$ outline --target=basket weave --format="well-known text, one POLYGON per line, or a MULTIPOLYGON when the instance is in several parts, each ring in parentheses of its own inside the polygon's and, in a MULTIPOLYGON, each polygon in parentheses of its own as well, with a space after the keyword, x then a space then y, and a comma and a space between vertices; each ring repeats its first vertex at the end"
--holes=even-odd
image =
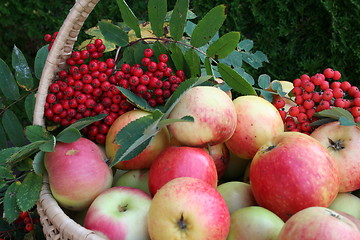
MULTIPOLYGON (((61 27, 46 60, 40 81, 35 104, 33 123, 35 125, 45 126, 44 113, 44 108, 49 87, 57 72, 66 66, 66 60, 71 54, 81 28, 88 16, 99 1, 100 0, 77 0, 71 9, 61 27)), ((83 227, 66 215, 52 195, 49 187, 48 178, 45 174, 43 184, 37 204, 37 209, 46 239, 83 240, 104 240, 105 238, 83 227)))

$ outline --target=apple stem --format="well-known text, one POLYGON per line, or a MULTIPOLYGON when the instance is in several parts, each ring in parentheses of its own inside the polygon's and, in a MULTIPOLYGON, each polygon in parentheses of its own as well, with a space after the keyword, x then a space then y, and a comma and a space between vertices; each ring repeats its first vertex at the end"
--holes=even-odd
POLYGON ((127 211, 128 204, 127 206, 127 204, 123 206, 119 206, 118 210, 121 212, 123 212, 127 211))

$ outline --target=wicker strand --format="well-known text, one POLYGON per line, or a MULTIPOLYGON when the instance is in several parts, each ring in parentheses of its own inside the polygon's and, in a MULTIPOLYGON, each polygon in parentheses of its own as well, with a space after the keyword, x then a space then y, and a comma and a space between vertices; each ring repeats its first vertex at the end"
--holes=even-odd
MULTIPOLYGON (((71 54, 81 28, 88 16, 99 1, 100 0, 77 0, 68 15, 59 31, 55 41, 49 53, 44 66, 37 93, 34 112, 33 123, 35 125, 45 126, 44 113, 44 108, 49 87, 58 71, 65 68, 66 64, 66 60, 71 54)), ((106 240, 104 236, 89 230, 83 227, 67 216, 52 195, 48 181, 48 177, 45 173, 43 179, 43 184, 37 204, 37 209, 46 239, 51 240, 106 240)))

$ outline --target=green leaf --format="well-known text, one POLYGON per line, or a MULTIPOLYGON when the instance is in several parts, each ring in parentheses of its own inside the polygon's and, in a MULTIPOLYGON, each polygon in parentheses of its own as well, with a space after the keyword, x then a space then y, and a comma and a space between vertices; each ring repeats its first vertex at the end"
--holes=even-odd
POLYGON ((5 179, 14 179, 15 175, 13 174, 12 170, 7 167, 3 166, 0 165, 0 178, 5 179))
POLYGON ((32 89, 33 85, 33 80, 30 68, 29 67, 24 55, 23 54, 16 46, 14 46, 12 54, 12 65, 15 70, 16 82, 17 80, 18 85, 28 91, 32 89))
POLYGON ((33 120, 33 117, 35 105, 36 97, 35 99, 35 94, 36 93, 32 92, 25 98, 24 106, 27 117, 30 122, 34 121, 33 120))
POLYGON ((164 112, 164 118, 167 118, 172 110, 175 106, 180 100, 182 95, 186 93, 189 89, 195 86, 197 86, 207 81, 212 77, 210 76, 202 76, 198 78, 192 78, 188 79, 180 84, 178 87, 169 98, 165 104, 164 112))
POLYGON ((198 77, 201 75, 201 71, 200 66, 201 66, 200 62, 200 58, 198 54, 192 49, 188 49, 185 53, 185 55, 184 56, 188 67, 190 71, 190 77, 198 77))
POLYGON ((184 56, 182 51, 177 44, 173 43, 171 43, 170 46, 170 52, 171 52, 170 56, 172 61, 173 61, 176 68, 176 69, 180 69, 184 70, 186 65, 185 57, 184 56))
POLYGON ((151 28, 154 34, 158 37, 162 37, 164 34, 164 29, 163 24, 164 26, 164 21, 167 11, 167 0, 149 0, 148 3, 148 12, 149 20, 151 24, 151 28))
POLYGON ((175 41, 179 41, 182 38, 184 31, 189 5, 189 0, 177 0, 175 4, 174 9, 172 13, 169 25, 170 25, 170 34, 175 41))
POLYGON ((56 138, 57 141, 67 143, 71 143, 76 141, 81 138, 82 135, 81 134, 79 130, 75 128, 66 128, 57 135, 56 138))
POLYGON ((34 70, 36 78, 40 79, 42 74, 43 68, 45 64, 46 60, 47 57, 49 52, 48 49, 48 45, 44 45, 46 46, 41 47, 37 52, 34 63, 34 70))
POLYGON ((342 116, 348 119, 353 122, 354 122, 354 118, 351 114, 350 112, 345 109, 337 107, 332 107, 334 108, 324 110, 316 113, 315 112, 314 116, 319 117, 328 117, 337 120, 342 116))
POLYGON ((158 126, 161 127, 169 125, 173 123, 180 122, 194 122, 194 118, 191 116, 185 116, 180 119, 172 119, 166 118, 168 119, 163 119, 160 121, 158 126))
POLYGON ((139 22, 137 18, 124 0, 116 0, 117 3, 120 10, 122 19, 123 19, 125 24, 135 31, 136 36, 140 38, 141 37, 141 33, 139 25, 139 22))
POLYGON ((117 87, 127 98, 132 104, 141 109, 149 112, 153 112, 155 109, 149 105, 147 101, 143 98, 137 95, 131 91, 122 87, 117 86, 117 87))
POLYGON ((46 169, 44 163, 44 158, 45 152, 41 151, 40 151, 35 154, 33 162, 33 168, 35 173, 39 175, 41 175, 46 172, 46 169))
POLYGON ((339 120, 340 124, 340 125, 347 126, 352 126, 356 125, 356 123, 348 118, 344 116, 340 116, 339 120))
POLYGON ((253 48, 253 41, 248 39, 247 39, 240 41, 240 43, 238 45, 239 48, 243 50, 248 52, 249 51, 253 48))
POLYGON ((271 80, 269 75, 265 74, 261 74, 258 79, 258 84, 262 89, 266 89, 270 87, 270 82, 271 80))
POLYGON ((28 158, 24 159, 25 160, 19 162, 13 166, 13 169, 16 171, 24 172, 28 171, 32 171, 32 164, 33 160, 31 158, 28 158))
POLYGON ((236 91, 244 95, 257 95, 255 90, 248 81, 247 81, 233 69, 225 64, 219 62, 218 66, 218 70, 222 77, 225 82, 236 91))
POLYGON ((38 175, 33 172, 31 172, 27 174, 22 183, 18 188, 16 194, 17 203, 21 211, 27 211, 33 207, 35 205, 40 193, 42 185, 42 176, 38 175))
POLYGON ((232 52, 235 50, 240 39, 240 33, 238 32, 229 32, 222 36, 217 40, 209 46, 206 53, 208 57, 216 58, 221 59, 226 57, 232 52))
POLYGON ((115 25, 112 23, 105 21, 101 21, 100 23, 99 21, 99 26, 100 30, 104 37, 106 41, 108 41, 114 43, 119 46, 124 47, 128 45, 129 43, 129 37, 126 32, 119 27, 115 25))
POLYGON ((3 149, 8 147, 7 138, 6 139, 6 134, 2 125, 1 123, 0 126, 0 149, 3 149))
POLYGON ((310 126, 319 126, 323 125, 327 123, 336 121, 336 119, 330 118, 322 118, 320 119, 310 123, 310 126))
POLYGON ((215 7, 208 12, 198 23, 194 30, 193 30, 190 42, 192 46, 196 47, 200 47, 208 43, 220 28, 225 20, 227 16, 226 11, 227 7, 226 6, 222 4, 215 7))
POLYGON ((20 96, 19 89, 14 77, 11 71, 6 63, 1 59, 0 60, 0 77, 1 75, 0 82, 0 88, 3 94, 7 99, 11 100, 15 100, 19 98, 20 96))
POLYGON ((21 146, 25 144, 25 138, 22 125, 21 124, 18 118, 14 113, 12 110, 8 109, 4 112, 2 119, 2 123, 6 133, 11 142, 16 146, 21 146))
POLYGON ((9 223, 12 222, 18 217, 20 210, 17 204, 16 197, 17 190, 20 183, 18 182, 13 182, 8 188, 5 193, 3 205, 4 209, 4 217, 9 223))
POLYGON ((207 56, 204 61, 205 71, 206 69, 206 74, 209 75, 213 76, 215 79, 214 69, 213 71, 213 66, 212 66, 209 58, 207 56))
POLYGON ((51 135, 44 127, 36 125, 30 125, 25 128, 25 133, 27 138, 30 142, 34 142, 44 140, 49 140, 51 137, 51 135))
POLYGON ((40 150, 46 152, 53 152, 56 144, 56 140, 55 136, 52 136, 52 138, 44 142, 39 147, 40 150))
MULTIPOLYGON (((45 141, 37 141, 24 146, 15 148, 11 148, 7 153, 5 150, 5 154, 7 154, 7 157, 4 159, 6 164, 14 164, 19 162, 29 157, 33 154, 37 152, 42 144, 44 144, 45 141), (15 152, 13 151, 16 150, 15 152)), ((1 157, 1 153, 0 155, 1 157)))
POLYGON ((261 94, 267 101, 272 102, 273 100, 273 93, 262 89, 259 90, 261 94))
POLYGON ((101 120, 107 116, 107 114, 98 114, 100 115, 95 115, 97 116, 83 118, 78 120, 69 126, 64 129, 63 131, 67 131, 67 129, 71 128, 75 128, 79 130, 80 130, 89 125, 93 123, 101 120))
POLYGON ((9 158, 14 154, 19 151, 20 147, 12 147, 8 148, 5 148, 1 150, 0 151, 0 164, 1 164, 5 165, 8 158, 9 158))
POLYGON ((256 69, 257 69, 262 66, 262 62, 257 58, 257 56, 251 53, 247 52, 241 52, 243 61, 247 63, 252 67, 256 69))
POLYGON ((273 81, 271 85, 272 90, 273 90, 279 94, 279 95, 283 97, 288 93, 283 91, 281 83, 277 81, 273 81))
POLYGON ((133 121, 129 123, 120 130, 116 135, 115 140, 120 146, 120 147, 117 151, 115 156, 110 165, 111 168, 120 161, 124 161, 129 160, 138 155, 146 148, 154 136, 159 130, 157 130, 147 135, 146 136, 145 131, 155 123, 159 119, 154 119, 152 115, 147 115, 133 121))

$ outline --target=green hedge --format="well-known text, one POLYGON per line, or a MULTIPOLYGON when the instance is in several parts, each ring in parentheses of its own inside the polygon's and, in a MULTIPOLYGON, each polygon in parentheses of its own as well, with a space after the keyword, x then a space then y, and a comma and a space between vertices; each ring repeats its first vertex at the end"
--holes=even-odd
MULTIPOLYGON (((268 56, 270 63, 256 71, 249 67, 249 71, 255 76, 265 72, 275 79, 282 79, 291 80, 304 73, 313 74, 329 67, 339 70, 343 74, 343 78, 359 86, 360 62, 360 2, 356 0, 308 0, 304 1, 276 0, 214 0, 212 1, 191 1, 190 5, 196 14, 200 17, 213 7, 219 4, 224 3, 228 5, 228 14, 223 31, 241 31, 243 39, 250 39, 254 41, 254 49, 262 51, 268 56)), ((63 1, 33 0, 26 1, 18 0, 5 0, 0 3, 1 30, 0 41, 4 44, 0 50, 0 58, 9 62, 12 48, 14 44, 24 52, 29 58, 33 57, 39 47, 44 44, 43 37, 44 33, 52 33, 58 29, 66 16, 74 1, 67 0, 63 1)), ((102 18, 108 18, 117 21, 122 21, 115 0, 101 0, 86 23, 85 28, 93 26, 102 18)), ((126 1, 140 20, 146 16, 147 1, 126 1)), ((174 4, 175 0, 168 2, 170 10, 174 4)))

